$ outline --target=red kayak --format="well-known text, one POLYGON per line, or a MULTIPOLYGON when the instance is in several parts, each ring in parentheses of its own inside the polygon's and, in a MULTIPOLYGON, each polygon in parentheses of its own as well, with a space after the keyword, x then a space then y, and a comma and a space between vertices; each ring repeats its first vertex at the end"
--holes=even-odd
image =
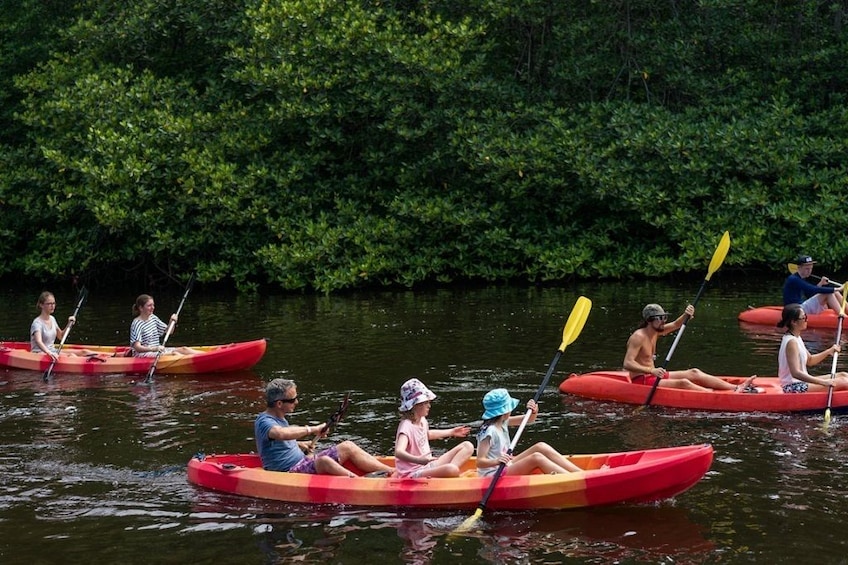
MULTIPOLYGON (((767 325, 775 327, 781 318, 783 306, 761 306, 763 307, 749 308, 738 315, 738 321, 747 323, 762 325, 767 325)), ((838 321, 838 317, 833 310, 829 309, 821 313, 807 316, 807 326, 810 328, 823 328, 836 329, 838 321)), ((843 319, 843 329, 846 329, 846 321, 843 319)))
MULTIPOLYGON (((190 346, 201 352, 194 355, 162 354, 156 365, 156 372, 164 374, 190 374, 238 371, 251 368, 263 357, 267 344, 265 338, 251 341, 233 343, 221 345, 190 346)), ((98 353, 89 357, 66 355, 60 355, 53 369, 54 373, 97 374, 118 373, 146 373, 156 357, 125 357, 128 347, 124 346, 98 346, 64 344, 62 352, 84 349, 98 353)), ((51 356, 41 353, 30 353, 30 342, 2 342, 0 346, 0 367, 30 370, 44 372, 51 365, 51 356)))
MULTIPOLYGON (((260 457, 255 454, 197 455, 188 462, 187 475, 191 483, 220 492, 295 503, 336 504, 377 507, 474 509, 480 502, 491 482, 491 477, 477 477, 473 457, 467 464, 459 478, 400 479, 390 478, 348 477, 267 471, 261 468, 260 457)), ((713 458, 713 447, 708 444, 604 454, 573 455, 568 458, 585 471, 558 475, 540 474, 501 477, 487 502, 490 509, 558 509, 588 507, 624 503, 646 503, 676 496, 696 484, 710 468, 713 458)), ((393 467, 393 457, 379 459, 393 467)))
MULTIPOLYGON (((753 384, 758 394, 728 391, 696 391, 658 387, 651 401, 652 405, 676 408, 730 412, 787 412, 824 411, 827 406, 827 392, 813 392, 789 394, 783 392, 776 377, 757 377, 753 384)), ((590 399, 640 405, 644 403, 651 389, 650 385, 632 383, 626 371, 598 371, 584 374, 572 374, 559 385, 560 392, 590 399)), ((848 406, 848 391, 834 391, 832 399, 832 409, 848 406)), ((746 377, 720 377, 733 385, 741 384, 746 377)))

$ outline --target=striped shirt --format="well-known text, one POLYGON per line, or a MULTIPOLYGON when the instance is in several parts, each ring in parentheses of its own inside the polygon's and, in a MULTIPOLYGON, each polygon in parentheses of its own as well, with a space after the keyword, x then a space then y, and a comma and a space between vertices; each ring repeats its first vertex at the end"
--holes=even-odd
POLYGON ((167 325, 159 318, 154 314, 152 314, 146 321, 136 318, 132 321, 130 329, 130 348, 137 342, 144 347, 154 347, 160 345, 160 337, 164 335, 167 325))

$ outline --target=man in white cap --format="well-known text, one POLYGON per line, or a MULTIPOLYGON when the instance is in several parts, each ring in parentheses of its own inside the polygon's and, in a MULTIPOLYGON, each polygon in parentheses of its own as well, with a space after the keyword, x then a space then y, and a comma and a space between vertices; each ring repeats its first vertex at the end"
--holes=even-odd
POLYGON ((786 278, 783 288, 783 306, 790 304, 801 304, 804 311, 807 315, 818 314, 830 308, 838 314, 841 307, 842 295, 838 286, 834 287, 826 277, 821 277, 817 286, 805 280, 811 276, 815 262, 810 255, 801 254, 793 262, 797 267, 797 271, 786 278))
POLYGON ((628 340, 623 366, 630 374, 631 382, 653 386, 655 380, 660 379, 658 386, 702 391, 715 390, 725 390, 737 392, 756 391, 751 388, 755 375, 749 378, 739 386, 735 385, 695 368, 684 370, 670 371, 655 366, 657 338, 678 330, 683 324, 687 314, 690 318, 694 317, 694 308, 690 303, 682 315, 672 322, 667 322, 669 314, 658 304, 645 305, 642 312, 642 321, 638 329, 633 332, 628 340))

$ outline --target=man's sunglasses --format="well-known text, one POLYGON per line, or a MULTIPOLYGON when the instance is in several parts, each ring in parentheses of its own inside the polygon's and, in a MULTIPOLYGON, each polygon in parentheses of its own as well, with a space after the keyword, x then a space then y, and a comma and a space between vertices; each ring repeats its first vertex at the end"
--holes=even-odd
POLYGON ((296 402, 298 399, 298 397, 296 396, 292 398, 288 398, 278 399, 278 401, 285 403, 291 403, 289 404, 296 402))

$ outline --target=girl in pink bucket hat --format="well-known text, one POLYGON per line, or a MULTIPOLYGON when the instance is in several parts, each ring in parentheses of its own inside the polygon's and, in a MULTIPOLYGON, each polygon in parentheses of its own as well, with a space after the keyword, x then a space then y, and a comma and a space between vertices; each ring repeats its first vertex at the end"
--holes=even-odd
POLYGON ((466 437, 470 432, 470 426, 458 426, 448 429, 430 429, 427 419, 432 402, 436 397, 419 379, 411 378, 401 386, 401 403, 399 409, 402 417, 397 429, 395 445, 396 471, 401 478, 456 477, 460 475, 462 467, 473 453, 474 447, 470 441, 465 441, 438 457, 434 455, 430 447, 429 441, 454 437, 466 437))
MULTIPOLYGON (((483 424, 477 436, 477 467, 479 476, 489 476, 494 474, 501 462, 505 464, 503 475, 517 475, 530 474, 539 470, 547 474, 561 474, 583 470, 546 443, 539 442, 519 454, 507 454, 511 443, 508 427, 520 424, 524 416, 509 416, 519 403, 517 399, 511 397, 506 389, 493 389, 484 396, 483 401, 485 411, 482 416, 483 424)), ((527 407, 532 413, 528 423, 534 422, 538 414, 538 404, 532 399, 527 402, 527 407)))

